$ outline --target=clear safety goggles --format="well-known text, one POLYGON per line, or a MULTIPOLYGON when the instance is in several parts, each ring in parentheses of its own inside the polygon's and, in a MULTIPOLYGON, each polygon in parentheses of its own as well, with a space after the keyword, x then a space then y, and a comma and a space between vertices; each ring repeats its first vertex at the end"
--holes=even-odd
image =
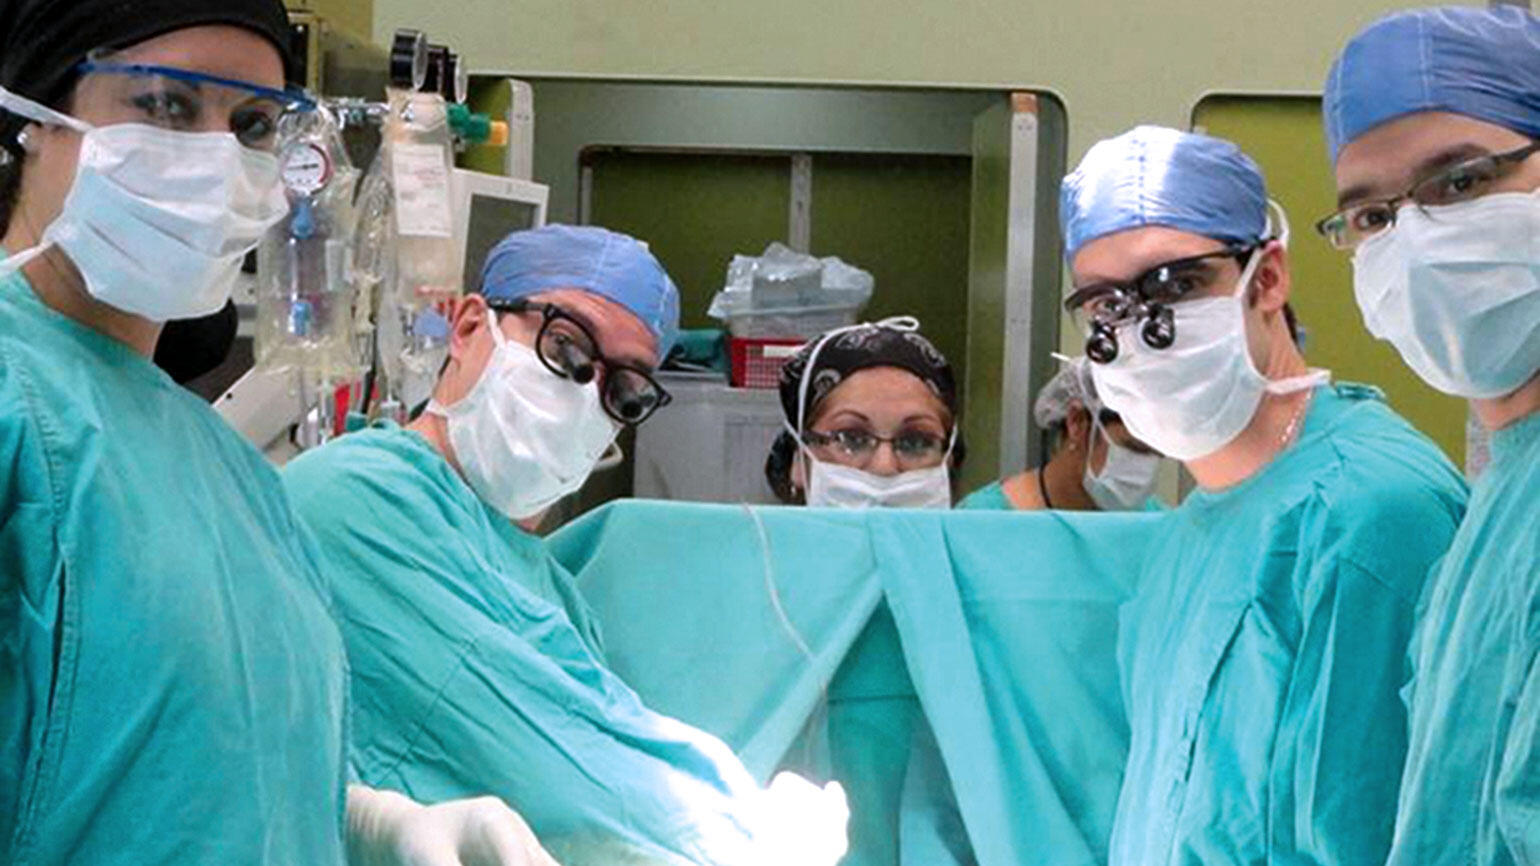
POLYGON ((278 89, 175 67, 123 62, 111 53, 94 53, 78 67, 81 77, 75 91, 74 113, 98 125, 140 123, 180 132, 231 132, 243 146, 257 150, 272 150, 276 144, 279 125, 285 115, 313 110, 316 102, 299 89, 278 89))

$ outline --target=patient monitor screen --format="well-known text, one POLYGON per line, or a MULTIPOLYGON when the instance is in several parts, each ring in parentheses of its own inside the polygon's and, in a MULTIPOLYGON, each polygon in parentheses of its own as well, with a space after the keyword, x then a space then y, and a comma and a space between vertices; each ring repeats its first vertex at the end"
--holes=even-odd
POLYGON ((467 289, 479 288, 480 275, 487 255, 495 245, 513 231, 537 227, 538 207, 535 203, 472 193, 471 198, 464 261, 467 289))

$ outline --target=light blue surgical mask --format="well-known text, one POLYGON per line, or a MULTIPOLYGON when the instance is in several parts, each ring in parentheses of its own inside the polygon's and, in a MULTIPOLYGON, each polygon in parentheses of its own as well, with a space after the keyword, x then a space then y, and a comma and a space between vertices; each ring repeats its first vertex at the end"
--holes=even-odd
POLYGON ((2 268, 11 273, 53 246, 63 251, 79 271, 89 294, 102 303, 153 321, 194 318, 219 311, 230 298, 244 258, 289 210, 274 155, 244 147, 231 132, 180 132, 138 122, 95 127, 0 88, 0 106, 37 122, 78 131, 83 135, 74 180, 57 218, 45 228, 39 245, 16 253, 2 268))
POLYGON ((1409 367, 1431 386, 1450 395, 1486 400, 1511 394, 1540 372, 1540 193, 1498 193, 1453 205, 1401 208, 1394 227, 1363 242, 1354 255, 1355 295, 1370 333, 1393 344, 1409 367))

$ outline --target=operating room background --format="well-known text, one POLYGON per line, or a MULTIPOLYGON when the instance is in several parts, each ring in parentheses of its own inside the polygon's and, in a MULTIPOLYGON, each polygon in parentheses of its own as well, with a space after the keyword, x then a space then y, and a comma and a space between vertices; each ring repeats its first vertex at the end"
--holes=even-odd
MULTIPOLYGON (((1394 405, 1459 461, 1464 458, 1464 411, 1415 383, 1390 350, 1366 335, 1352 301, 1347 261, 1330 252, 1310 231, 1310 222, 1330 205, 1330 181, 1315 100, 1335 46, 1375 15, 1406 4, 1389 0, 1314 0, 1244 7, 1208 0, 1137 4, 1108 0, 1027 6, 1005 0, 894 6, 875 0, 787 0, 778 4, 668 2, 647 6, 647 28, 625 27, 639 9, 623 1, 465 0, 450 14, 426 22, 414 0, 311 0, 329 13, 373 22, 376 41, 400 26, 423 27, 460 48, 477 73, 516 76, 536 84, 536 179, 552 184, 552 220, 575 218, 580 200, 552 173, 576 176, 591 168, 589 218, 651 239, 685 291, 687 324, 698 324, 707 277, 727 264, 715 249, 784 239, 785 184, 771 181, 780 165, 750 153, 600 151, 580 155, 549 147, 548 127, 586 116, 648 114, 649 104, 593 100, 597 85, 648 84, 722 92, 730 86, 785 85, 878 92, 972 92, 980 98, 1034 90, 1062 111, 1064 164, 1071 166, 1091 143, 1141 121, 1190 126, 1233 137, 1256 156, 1294 221, 1297 305, 1308 330, 1310 359, 1341 377, 1384 386, 1394 405)), ((883 232, 904 240, 923 232, 936 239, 932 251, 957 238, 960 163, 897 146, 898 160, 885 165, 860 152, 831 150, 814 165, 814 201, 826 204, 811 251, 843 256, 879 273, 877 315, 888 313, 888 301, 911 303, 952 359, 965 367, 1004 363, 1003 357, 955 351, 967 328, 918 287, 956 272, 957 255, 902 258, 913 244, 883 245, 883 232), (828 248, 818 240, 837 234, 851 249, 828 248)), ((1072 329, 1061 325, 1058 349, 1079 353, 1072 329)), ((1050 205, 1054 183, 1042 183, 1036 193, 1050 205)), ((690 124, 677 113, 661 115, 665 122, 690 124)), ((1040 289, 1057 293, 1061 283, 1044 280, 1040 289)), ((974 448, 999 448, 999 442, 974 441, 974 448)), ((1034 364, 1052 347, 1037 345, 1034 364)), ((875 136, 895 129, 872 123, 875 136)), ((1051 219, 1035 231, 1052 234, 1051 219)))

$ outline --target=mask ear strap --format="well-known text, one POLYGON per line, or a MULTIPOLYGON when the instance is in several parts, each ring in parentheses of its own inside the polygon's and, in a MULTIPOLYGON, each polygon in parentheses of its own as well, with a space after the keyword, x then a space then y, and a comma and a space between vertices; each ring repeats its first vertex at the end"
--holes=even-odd
POLYGON ((808 391, 816 366, 816 360, 830 340, 841 334, 869 327, 879 327, 904 332, 917 332, 919 328, 919 321, 914 316, 895 316, 882 319, 874 323, 861 323, 831 330, 821 336, 810 354, 798 392, 796 428, 794 432, 800 446, 802 433, 806 428, 807 402, 808 391))
POLYGON ((805 449, 805 444, 802 440, 802 435, 806 428, 808 390, 816 368, 816 362, 823 349, 831 339, 840 334, 849 332, 865 325, 854 325, 828 332, 821 337, 810 353, 798 390, 796 427, 793 431, 800 448, 805 449))
POLYGON ((500 347, 506 343, 508 339, 501 329, 500 319, 500 315, 498 311, 489 306, 487 308, 487 318, 488 324, 495 347, 500 347))
POLYGON ((1284 248, 1288 250, 1291 234, 1290 223, 1286 212, 1278 201, 1269 198, 1267 204, 1272 225, 1271 237, 1278 240, 1284 248))
POLYGON ((1233 297, 1238 297, 1245 301, 1247 300, 1247 293, 1256 274, 1265 252, 1265 242, 1260 242, 1251 252, 1238 282, 1236 291, 1233 297))
POLYGON ((1257 272, 1262 257, 1269 240, 1277 240, 1286 251, 1289 246, 1291 231, 1287 214, 1279 203, 1272 199, 1267 199, 1269 225, 1253 250, 1242 273, 1236 294, 1243 298, 1257 272))
MULTIPOLYGON (((487 306, 487 321, 495 346, 494 351, 510 340, 501 332, 499 312, 487 306)), ((435 398, 430 398, 424 410, 424 414, 431 414, 448 419, 448 407, 441 403, 435 398)))
POLYGON ((0 262, 0 278, 8 277, 20 270, 27 264, 40 256, 53 246, 53 241, 45 239, 40 243, 30 248, 22 250, 0 262))

